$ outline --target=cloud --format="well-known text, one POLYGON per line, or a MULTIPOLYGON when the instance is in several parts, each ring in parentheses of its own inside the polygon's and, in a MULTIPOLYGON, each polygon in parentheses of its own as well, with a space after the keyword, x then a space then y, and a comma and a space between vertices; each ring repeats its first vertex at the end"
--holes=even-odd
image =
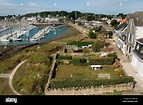
POLYGON ((4 0, 2 1, 0 0, 0 5, 3 6, 18 6, 10 1, 12 0, 4 0))
POLYGON ((38 3, 33 2, 29 2, 28 5, 33 7, 38 6, 38 3))

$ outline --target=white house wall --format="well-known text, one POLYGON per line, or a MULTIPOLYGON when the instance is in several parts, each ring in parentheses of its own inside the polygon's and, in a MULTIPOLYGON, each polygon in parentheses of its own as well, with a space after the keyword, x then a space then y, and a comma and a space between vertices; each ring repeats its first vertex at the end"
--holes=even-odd
POLYGON ((143 36, 143 27, 136 27, 136 39, 142 38, 143 36))
POLYGON ((118 42, 117 43, 119 44, 117 44, 119 48, 120 48, 123 53, 124 54, 125 54, 126 46, 124 42, 118 37, 118 42))
POLYGON ((133 54, 132 56, 132 60, 131 64, 132 64, 134 69, 137 69, 134 71, 137 71, 140 76, 143 77, 143 62, 139 61, 137 57, 133 54))

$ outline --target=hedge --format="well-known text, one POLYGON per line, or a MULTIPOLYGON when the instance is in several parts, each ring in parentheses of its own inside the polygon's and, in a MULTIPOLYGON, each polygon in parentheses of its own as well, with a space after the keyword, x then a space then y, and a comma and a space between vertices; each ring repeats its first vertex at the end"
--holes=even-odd
POLYGON ((74 58, 71 62, 72 64, 81 66, 88 65, 87 62, 88 61, 84 58, 74 58))
POLYGON ((92 65, 112 65, 114 63, 114 59, 111 57, 107 57, 109 58, 99 58, 93 59, 89 59, 89 64, 92 65))
POLYGON ((91 44, 93 44, 93 42, 82 42, 78 41, 74 41, 67 44, 70 45, 74 45, 83 46, 87 46, 91 44))
POLYGON ((53 88, 64 88, 79 87, 89 87, 93 86, 93 87, 97 86, 106 85, 113 85, 132 82, 134 81, 134 78, 130 76, 123 76, 125 77, 121 77, 116 79, 110 79, 96 80, 72 80, 68 79, 64 80, 52 80, 50 84, 50 87, 53 88))
POLYGON ((111 57, 115 60, 114 61, 118 58, 116 54, 107 54, 107 57, 111 57))
POLYGON ((72 60, 72 56, 58 56, 58 59, 61 60, 72 60))

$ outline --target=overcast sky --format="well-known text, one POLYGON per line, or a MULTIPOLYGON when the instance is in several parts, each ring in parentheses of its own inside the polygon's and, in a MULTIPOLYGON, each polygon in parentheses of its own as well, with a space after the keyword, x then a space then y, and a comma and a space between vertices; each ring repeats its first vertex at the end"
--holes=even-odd
POLYGON ((13 15, 24 14, 32 12, 38 12, 42 11, 57 10, 74 11, 74 10, 83 12, 87 12, 101 14, 110 14, 127 13, 132 13, 138 11, 143 11, 143 0, 0 0, 0 15, 13 15))

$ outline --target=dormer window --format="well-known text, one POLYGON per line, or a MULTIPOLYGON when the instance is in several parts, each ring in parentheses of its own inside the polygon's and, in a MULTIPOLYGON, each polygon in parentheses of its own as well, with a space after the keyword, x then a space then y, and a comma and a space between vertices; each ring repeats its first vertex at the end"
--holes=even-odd
POLYGON ((140 53, 142 53, 143 55, 143 48, 142 46, 140 53))
POLYGON ((137 50, 139 50, 139 44, 137 43, 136 51, 137 50))
POLYGON ((138 17, 136 17, 136 20, 138 20, 138 17))

